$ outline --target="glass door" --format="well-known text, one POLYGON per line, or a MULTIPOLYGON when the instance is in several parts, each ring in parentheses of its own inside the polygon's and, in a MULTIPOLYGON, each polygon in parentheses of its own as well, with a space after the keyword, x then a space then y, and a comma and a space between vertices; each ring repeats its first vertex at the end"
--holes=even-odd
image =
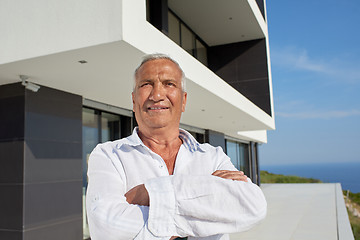
POLYGON ((83 126, 82 130, 83 144, 83 179, 83 239, 89 239, 90 236, 88 226, 86 215, 85 200, 85 196, 87 187, 87 169, 89 157, 92 151, 98 143, 115 140, 126 136, 121 136, 130 132, 131 132, 130 125, 131 127, 131 118, 110 113, 104 112, 102 111, 84 107, 83 109, 82 118, 83 126), (121 129, 123 129, 124 134, 121 133, 121 129))
POLYGON ((227 140, 226 143, 226 151, 228 156, 230 157, 231 161, 235 167, 239 170, 243 171, 247 176, 250 176, 249 166, 248 145, 243 143, 227 140))

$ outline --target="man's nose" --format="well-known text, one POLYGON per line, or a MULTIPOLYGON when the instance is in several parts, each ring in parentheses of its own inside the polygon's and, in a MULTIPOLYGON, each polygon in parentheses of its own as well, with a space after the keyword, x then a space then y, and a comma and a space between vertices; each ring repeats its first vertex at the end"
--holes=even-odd
POLYGON ((155 83, 153 86, 153 88, 149 97, 150 100, 157 102, 163 100, 164 100, 165 96, 165 90, 164 86, 160 83, 155 83))

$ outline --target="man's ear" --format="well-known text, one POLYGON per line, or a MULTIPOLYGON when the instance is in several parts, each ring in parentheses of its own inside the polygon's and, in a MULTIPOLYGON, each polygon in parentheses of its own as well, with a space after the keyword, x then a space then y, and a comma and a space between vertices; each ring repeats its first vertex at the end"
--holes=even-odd
POLYGON ((183 92, 183 96, 182 107, 182 112, 185 112, 185 110, 187 99, 187 92, 183 92))
POLYGON ((133 112, 135 112, 135 108, 134 110, 135 106, 135 102, 134 98, 135 100, 134 92, 132 92, 132 98, 133 108, 133 112))

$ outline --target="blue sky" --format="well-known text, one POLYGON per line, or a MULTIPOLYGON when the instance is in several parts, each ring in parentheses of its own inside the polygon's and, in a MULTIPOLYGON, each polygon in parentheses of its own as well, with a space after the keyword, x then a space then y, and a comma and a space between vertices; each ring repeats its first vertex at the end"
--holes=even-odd
POLYGON ((276 127, 276 131, 268 131, 268 143, 260 146, 260 161, 262 165, 334 162, 360 162, 360 0, 329 0, 317 1, 305 0, 299 1, 267 0, 267 10, 274 102, 276 127))

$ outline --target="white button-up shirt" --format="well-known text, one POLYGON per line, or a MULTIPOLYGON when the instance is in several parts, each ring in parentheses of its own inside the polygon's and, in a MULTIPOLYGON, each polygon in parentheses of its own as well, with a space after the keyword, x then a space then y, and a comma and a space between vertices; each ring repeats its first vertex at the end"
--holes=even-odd
POLYGON ((170 175, 163 159, 143 144, 135 129, 131 136, 116 141, 99 144, 90 155, 88 169, 88 184, 86 204, 91 240, 153 239, 168 239, 172 236, 188 237, 188 239, 219 239, 224 240, 229 238, 227 233, 244 231, 250 228, 266 216, 266 202, 263 194, 259 187, 251 182, 235 181, 210 175, 217 170, 236 170, 229 158, 220 147, 214 147, 208 144, 200 144, 185 130, 180 129, 179 136, 183 141, 176 158, 174 173, 170 175), (149 195, 150 207, 126 203, 125 193, 134 187, 144 183, 149 195))

